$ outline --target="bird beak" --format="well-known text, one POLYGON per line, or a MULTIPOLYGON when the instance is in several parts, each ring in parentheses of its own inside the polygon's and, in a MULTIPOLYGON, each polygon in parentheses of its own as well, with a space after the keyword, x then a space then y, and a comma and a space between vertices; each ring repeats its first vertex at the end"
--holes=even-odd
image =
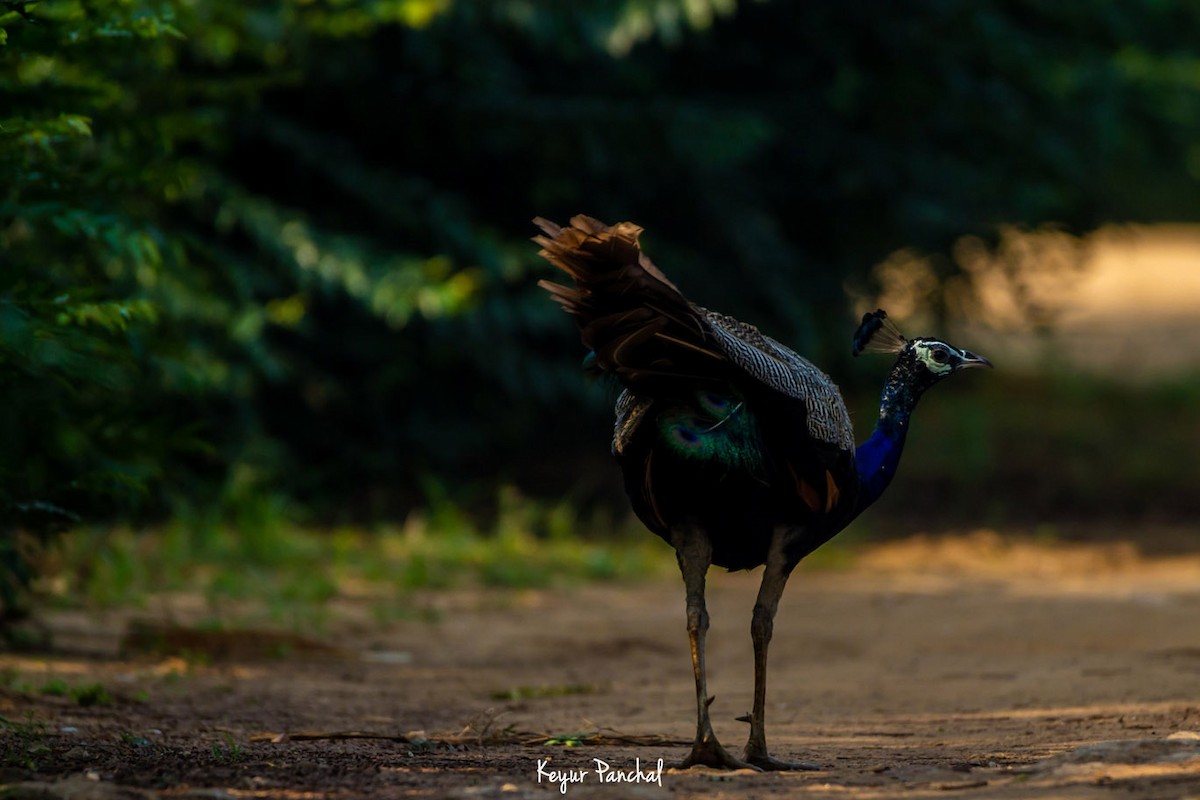
POLYGON ((960 351, 962 358, 959 368, 977 368, 982 367, 993 368, 992 363, 986 358, 965 350, 960 351))

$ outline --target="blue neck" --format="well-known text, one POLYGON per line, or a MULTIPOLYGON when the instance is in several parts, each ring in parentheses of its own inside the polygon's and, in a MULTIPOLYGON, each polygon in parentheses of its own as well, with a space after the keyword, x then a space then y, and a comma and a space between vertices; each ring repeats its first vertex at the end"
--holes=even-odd
POLYGON ((856 464, 860 482, 860 487, 855 516, 877 500, 890 483, 896 471, 904 446, 910 418, 920 396, 913 388, 907 370, 896 368, 890 375, 882 394, 879 417, 872 435, 856 449, 856 464))

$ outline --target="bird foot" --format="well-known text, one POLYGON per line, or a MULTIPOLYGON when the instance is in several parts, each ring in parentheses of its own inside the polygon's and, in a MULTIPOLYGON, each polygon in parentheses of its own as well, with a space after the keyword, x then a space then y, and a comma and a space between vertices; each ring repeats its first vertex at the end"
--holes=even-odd
POLYGON ((762 771, 760 767, 739 759, 732 755, 714 738, 708 738, 694 743, 692 750, 684 760, 670 765, 671 769, 687 769, 694 766, 707 766, 719 769, 728 769, 732 770, 745 769, 756 771, 762 771))
POLYGON ((824 767, 811 762, 791 762, 778 759, 763 751, 752 751, 748 748, 744 756, 745 762, 749 764, 754 768, 763 771, 820 771, 824 767))

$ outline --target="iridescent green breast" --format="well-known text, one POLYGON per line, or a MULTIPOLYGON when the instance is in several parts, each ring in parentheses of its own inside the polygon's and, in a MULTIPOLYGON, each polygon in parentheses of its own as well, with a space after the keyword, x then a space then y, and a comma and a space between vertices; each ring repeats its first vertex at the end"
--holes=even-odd
POLYGON ((659 437, 668 450, 687 459, 722 464, 731 469, 759 473, 763 466, 762 440, 758 424, 743 399, 733 393, 723 393, 710 390, 698 390, 691 401, 671 405, 660 412, 656 420, 659 437))

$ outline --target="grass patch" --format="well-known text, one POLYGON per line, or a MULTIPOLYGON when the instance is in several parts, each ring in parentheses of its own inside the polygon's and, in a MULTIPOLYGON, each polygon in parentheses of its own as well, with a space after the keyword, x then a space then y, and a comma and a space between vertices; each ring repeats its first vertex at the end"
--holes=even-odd
POLYGON ((595 694, 601 692, 600 688, 593 684, 570 684, 568 685, 534 686, 523 686, 491 691, 489 695, 492 699, 513 701, 549 698, 578 695, 595 694))
MULTIPOLYGON (((0 672, 0 687, 30 697, 37 696, 69 698, 80 706, 110 705, 113 701, 113 697, 101 683, 73 685, 61 678, 55 677, 47 680, 39 686, 23 679, 19 672, 11 668, 7 668, 0 672)), ((11 729, 17 724, 10 720, 5 722, 4 727, 11 729)))
POLYGON ((211 750, 213 761, 219 764, 233 764, 241 762, 246 757, 246 752, 243 746, 233 738, 230 733, 226 732, 222 734, 222 742, 213 743, 211 750))
POLYGON ((101 705, 111 705, 112 697, 104 686, 96 683, 73 687, 69 691, 70 697, 79 705, 85 707, 101 705))
POLYGON ((565 503, 536 503, 509 489, 500 493, 496 519, 482 527, 454 506, 443 502, 426 512, 413 514, 405 523, 372 529, 354 528, 319 529, 296 524, 280 514, 247 515, 248 522, 215 526, 174 523, 153 530, 87 528, 62 537, 60 577, 48 583, 62 604, 95 607, 141 607, 165 593, 197 593, 205 599, 213 628, 268 624, 298 630, 319 630, 328 622, 331 603, 348 599, 367 600, 377 621, 418 618, 436 621, 437 617, 413 602, 413 593, 420 590, 476 587, 506 589, 548 588, 597 581, 632 581, 675 570, 672 550, 633 522, 615 526, 603 515, 583 520, 565 503))
POLYGON ((85 707, 101 705, 109 705, 113 702, 113 698, 106 688, 101 683, 94 683, 79 685, 71 685, 61 678, 51 678, 36 691, 43 696, 68 697, 80 706, 85 707))

